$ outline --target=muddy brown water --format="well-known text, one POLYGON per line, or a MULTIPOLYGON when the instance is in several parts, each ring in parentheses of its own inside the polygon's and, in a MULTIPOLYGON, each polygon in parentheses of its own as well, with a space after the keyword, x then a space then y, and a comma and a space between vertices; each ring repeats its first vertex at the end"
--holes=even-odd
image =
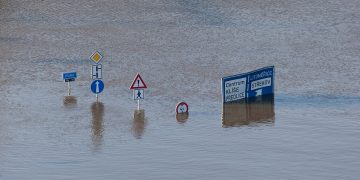
POLYGON ((305 1, 243 1, 161 0, 153 1, 81 0, 70 2, 63 0, 24 1, 16 0, 10 1, 0 0, 0 179, 337 179, 358 179, 360 164, 360 110, 360 20, 360 2, 355 0, 305 1), (238 73, 242 73, 270 65, 275 65, 275 97, 268 103, 222 106, 220 77, 238 73), (91 76, 91 63, 89 57, 96 49, 105 55, 102 61, 105 90, 100 94, 98 103, 90 90, 91 76), (132 92, 128 89, 134 77, 139 72, 149 87, 145 91, 145 100, 140 102, 144 114, 136 114, 137 102, 132 100, 132 92), (62 81, 61 72, 77 71, 79 77, 72 84, 71 96, 67 96, 67 84, 62 81), (185 100, 189 105, 189 115, 175 116, 175 104, 185 100))

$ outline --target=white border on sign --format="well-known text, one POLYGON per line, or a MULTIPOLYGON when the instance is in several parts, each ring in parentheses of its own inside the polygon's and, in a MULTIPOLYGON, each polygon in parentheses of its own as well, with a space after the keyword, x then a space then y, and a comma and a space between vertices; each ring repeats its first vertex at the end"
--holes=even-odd
POLYGON ((134 89, 133 92, 133 96, 134 100, 146 99, 145 98, 144 89, 134 89), (141 91, 139 92, 143 95, 139 98, 137 98, 136 94, 135 96, 135 91, 141 91))

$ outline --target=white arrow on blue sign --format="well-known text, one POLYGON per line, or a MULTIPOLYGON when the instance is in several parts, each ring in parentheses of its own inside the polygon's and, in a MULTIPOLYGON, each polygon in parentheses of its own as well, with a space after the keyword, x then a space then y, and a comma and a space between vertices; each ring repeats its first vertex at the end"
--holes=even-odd
POLYGON ((98 94, 102 92, 104 89, 104 85, 103 81, 99 80, 94 80, 91 85, 91 90, 94 94, 98 94))
POLYGON ((266 67, 246 73, 222 78, 222 89, 223 101, 224 103, 235 102, 240 100, 274 93, 274 76, 275 72, 274 66, 266 67))

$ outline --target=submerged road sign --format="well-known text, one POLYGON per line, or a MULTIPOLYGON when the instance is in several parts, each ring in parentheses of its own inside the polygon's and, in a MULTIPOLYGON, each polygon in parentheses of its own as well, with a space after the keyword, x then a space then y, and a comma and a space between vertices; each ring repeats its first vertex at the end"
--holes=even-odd
POLYGON ((238 78, 236 77, 232 77, 234 78, 230 78, 224 83, 223 84, 223 94, 225 95, 224 102, 229 102, 244 99, 246 95, 246 87, 247 81, 246 77, 242 77, 238 78))
POLYGON ((179 114, 184 113, 188 113, 188 104, 185 102, 181 102, 177 104, 176 109, 176 113, 179 114))
POLYGON ((75 80, 77 77, 77 73, 75 72, 66 72, 68 73, 63 73, 63 80, 68 83, 68 96, 70 96, 71 92, 71 88, 70 83, 71 81, 75 81, 75 80))
POLYGON ((275 72, 274 70, 274 66, 268 66, 270 67, 265 67, 257 70, 246 73, 226 77, 222 78, 222 87, 223 103, 234 102, 244 99, 269 94, 274 94, 274 76, 275 72))
POLYGON ((140 110, 140 99, 144 99, 144 89, 148 88, 147 87, 145 83, 141 77, 139 73, 138 73, 135 78, 130 87, 130 89, 133 89, 134 90, 133 94, 134 96, 134 100, 137 100, 138 104, 138 110, 140 110))
POLYGON ((76 81, 74 80, 78 77, 77 76, 76 72, 69 72, 67 73, 63 73, 63 79, 65 82, 76 81))
POLYGON ((92 77, 93 81, 95 79, 102 79, 102 64, 93 64, 92 67, 92 77))
POLYGON ((103 56, 97 51, 95 51, 90 57, 90 59, 96 63, 96 64, 99 63, 99 62, 102 58, 103 56))
POLYGON ((94 80, 91 85, 91 91, 96 94, 97 94, 101 93, 104 89, 104 85, 103 81, 99 80, 94 80))
POLYGON ((130 87, 130 89, 146 89, 147 87, 147 86, 141 77, 139 73, 138 73, 135 78, 130 87))
POLYGON ((144 99, 144 90, 142 89, 134 89, 134 94, 133 92, 134 98, 134 100, 144 99))

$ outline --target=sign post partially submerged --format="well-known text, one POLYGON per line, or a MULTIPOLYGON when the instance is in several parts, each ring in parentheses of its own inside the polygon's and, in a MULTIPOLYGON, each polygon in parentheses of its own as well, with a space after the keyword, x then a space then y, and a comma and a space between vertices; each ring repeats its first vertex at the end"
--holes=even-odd
POLYGON ((133 94, 134 100, 137 100, 138 104, 138 110, 140 110, 140 99, 144 99, 144 89, 148 88, 147 87, 147 86, 143 80, 139 73, 138 73, 135 78, 130 87, 130 89, 134 90, 133 94))
POLYGON ((274 66, 266 67, 246 73, 230 76, 222 78, 222 89, 223 103, 237 102, 248 99, 253 97, 271 94, 275 93, 274 92, 274 76, 275 72, 274 66))
POLYGON ((67 82, 68 84, 68 96, 70 96, 71 92, 71 88, 70 83, 71 81, 75 81, 75 80, 77 77, 77 73, 75 72, 69 72, 67 73, 63 73, 63 78, 64 82, 67 82))
POLYGON ((188 108, 189 110, 188 104, 185 102, 181 102, 176 105, 176 109, 174 110, 176 110, 176 114, 179 114, 188 113, 188 108))
POLYGON ((104 89, 104 85, 103 81, 99 80, 94 80, 91 85, 91 90, 96 96, 97 102, 98 100, 98 94, 102 92, 104 89))
POLYGON ((102 92, 104 88, 104 83, 99 79, 102 79, 102 64, 98 63, 102 60, 103 56, 97 51, 96 51, 90 56, 90 60, 91 60, 96 64, 93 64, 91 70, 92 68, 91 76, 94 81, 92 82, 91 87, 91 91, 96 94, 96 99, 98 102, 98 94, 102 92))

